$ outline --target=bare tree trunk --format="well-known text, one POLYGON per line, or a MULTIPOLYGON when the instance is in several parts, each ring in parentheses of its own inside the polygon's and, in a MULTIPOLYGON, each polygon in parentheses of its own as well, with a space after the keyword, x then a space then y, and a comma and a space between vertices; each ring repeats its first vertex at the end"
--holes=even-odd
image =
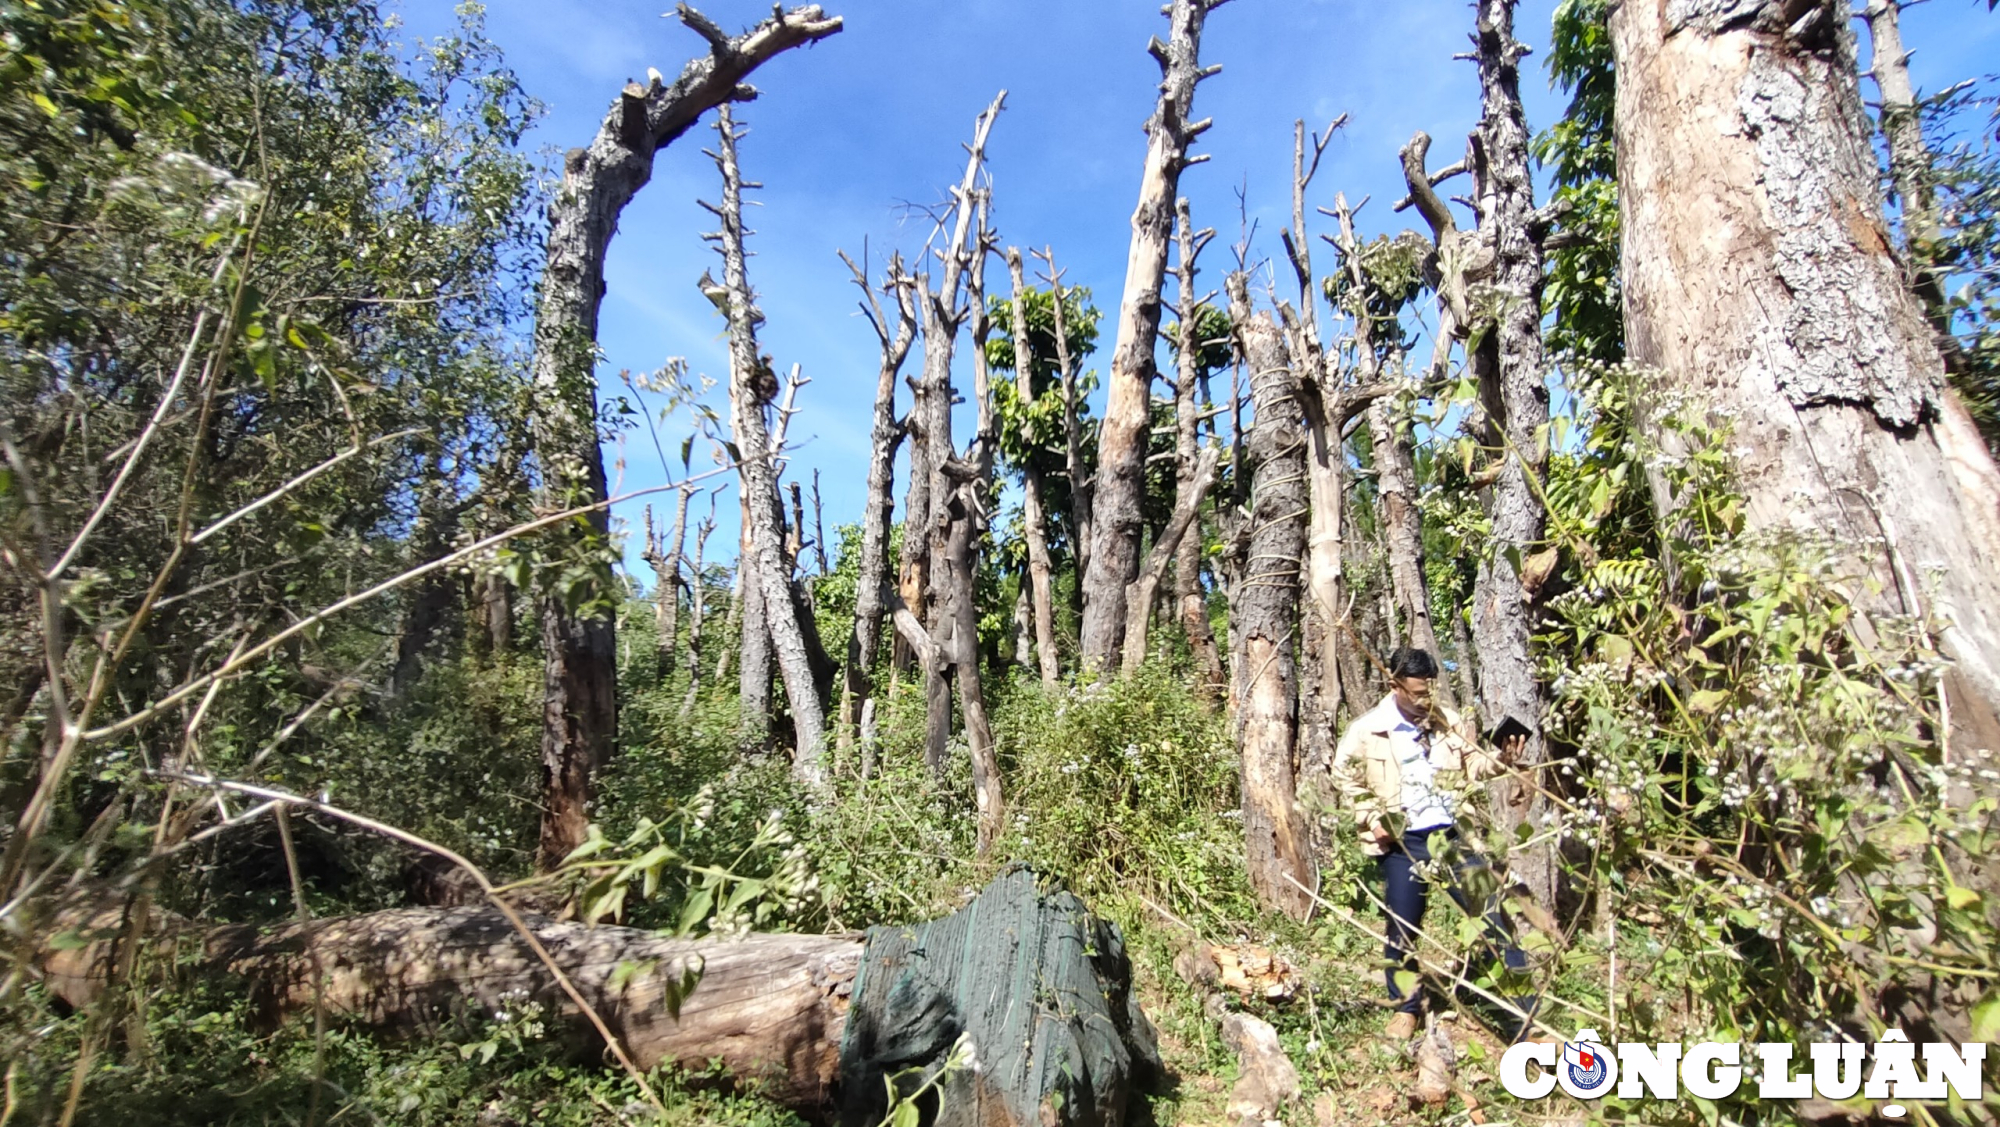
MULTIPOLYGON (((1028 561, 1029 598, 1036 664, 1043 684, 1054 686, 1060 679, 1053 613, 1052 592, 1053 570, 1048 547, 1040 470, 1031 456, 1023 460, 1023 519, 1028 561)), ((1018 396, 1025 407, 1034 404, 1035 396, 1033 384, 1034 357, 1028 327, 1022 257, 1018 249, 1010 247, 1006 255, 1012 289, 1011 325, 1018 396)))
POLYGON ((865 297, 863 308, 880 341, 881 353, 871 437, 871 453, 863 518, 854 628, 848 640, 841 724, 843 741, 858 726, 860 713, 874 697, 873 672, 886 609, 885 588, 889 581, 888 560, 889 532, 893 514, 893 471, 895 455, 905 433, 895 414, 896 381, 916 333, 915 282, 905 274, 899 253, 891 256, 882 289, 894 299, 898 317, 892 330, 864 271, 843 255, 865 297))
POLYGON ((1939 223, 1931 179, 1934 164, 1923 134, 1921 114, 1908 70, 1908 57, 1899 34, 1901 0, 1868 0, 1864 13, 1872 40, 1871 71, 1881 95, 1880 127, 1887 144, 1892 184, 1902 211, 1910 284, 1932 326, 1947 371, 1962 363, 1958 342, 1951 330, 1951 314, 1946 291, 1946 273, 1938 260, 1939 223))
POLYGON ((1305 446, 1298 422, 1298 381, 1282 335, 1267 312, 1252 315, 1246 274, 1234 273, 1227 279, 1232 321, 1250 376, 1255 418, 1249 437, 1252 475, 1248 553, 1231 616, 1239 648, 1239 751, 1247 868, 1254 888, 1265 903, 1302 919, 1311 904, 1303 889, 1317 889, 1308 828, 1297 808, 1295 776, 1297 688, 1293 655, 1299 620, 1299 570, 1305 547, 1305 446))
POLYGON ((1058 369, 1061 379, 1066 450, 1066 472, 1070 483, 1072 510, 1070 516, 1072 549, 1076 557, 1077 591, 1080 599, 1083 588, 1081 579, 1090 569, 1091 545, 1094 534, 1093 501, 1095 476, 1084 468, 1078 365, 1081 358, 1073 358, 1069 350, 1066 317, 1065 291, 1061 283, 1062 272, 1054 265, 1052 249, 1046 247, 1038 255, 1048 268, 1044 280, 1050 288, 1058 369))
POLYGON ((823 705, 783 540, 782 503, 778 490, 776 459, 781 451, 773 447, 764 412, 775 390, 764 385, 772 373, 757 351, 756 330, 764 317, 754 304, 747 276, 741 208, 742 181, 737 156, 738 132, 727 104, 719 108, 717 164, 724 178, 721 205, 708 208, 720 218, 719 250, 723 258, 731 357, 731 426, 740 458, 738 466, 746 516, 747 537, 755 562, 745 589, 760 593, 765 627, 782 676, 794 728, 793 775, 809 787, 823 787, 827 779, 823 762, 825 726, 823 705))
POLYGON ((1125 630, 1126 645, 1122 657, 1122 672, 1129 675, 1137 671, 1146 659, 1151 611, 1168 567, 1199 517, 1200 507, 1214 481, 1220 458, 1220 450, 1210 448, 1200 453, 1193 475, 1179 495, 1167 526, 1156 539, 1126 598, 1128 619, 1125 630))
POLYGON ((826 550, 820 482, 820 470, 816 467, 813 474, 813 508, 814 530, 813 544, 815 551, 817 576, 824 578, 830 571, 826 550))
MULTIPOLYGON (((739 740, 745 749, 764 749, 769 743, 772 700, 772 670, 771 643, 757 557, 751 534, 751 515, 745 491, 739 487, 739 538, 734 617, 738 625, 738 686, 739 740)), ((728 658, 725 654, 723 668, 718 671, 718 680, 724 675, 728 658)))
MULTIPOLYGON (((1372 438, 1382 525, 1387 543, 1388 567, 1394 599, 1406 623, 1411 644, 1436 656, 1442 654, 1433 618, 1423 567, 1421 515, 1414 500, 1417 492, 1414 463, 1414 441, 1406 414, 1393 410, 1387 399, 1374 402, 1369 411, 1369 431, 1372 438)), ((1456 707, 1455 695, 1447 679, 1439 678, 1433 690, 1446 707, 1456 707)))
MULTIPOLYGON (((1200 457, 1198 426, 1206 404, 1206 372, 1201 361, 1205 342, 1200 339, 1199 318, 1209 299, 1194 290, 1199 252, 1214 236, 1213 229, 1193 230, 1189 202, 1183 198, 1176 203, 1177 266, 1177 319, 1180 327, 1178 376, 1176 386, 1176 500, 1194 491, 1200 457)), ((1203 541, 1198 521, 1190 535, 1181 538, 1175 557, 1174 603, 1200 680, 1196 691, 1209 702, 1220 695, 1224 674, 1208 616, 1207 600, 1201 582, 1203 541)))
POLYGON ((1844 8, 1824 0, 1799 11, 1774 1, 1738 5, 1739 19, 1630 4, 1613 11, 1623 270, 1630 355, 1706 407, 1733 411, 1750 528, 1818 528, 1852 549, 1883 592, 1851 591, 1868 613, 1928 615, 1941 622, 1938 645, 1954 663, 1944 677, 1952 728, 1970 746, 2000 747, 2000 512, 2000 474, 1963 406, 1945 389, 1935 337, 1900 275, 1884 225, 1844 8), (1918 589, 1914 569, 1933 566, 1930 591, 1918 589))
POLYGON ((696 533, 696 545, 691 569, 687 667, 689 674, 689 684, 680 709, 680 714, 684 717, 690 714, 699 692, 702 678, 702 652, 705 617, 706 586, 703 567, 706 541, 715 528, 713 511, 714 497, 711 493, 711 514, 698 525, 696 533))
MULTIPOLYGON (((1494 453, 1480 480, 1492 481, 1484 503, 1492 532, 1478 563, 1471 628, 1480 656, 1480 713, 1488 726, 1512 715, 1531 730, 1519 763, 1526 776, 1502 778, 1493 784, 1496 821, 1509 834, 1524 822, 1541 827, 1550 808, 1534 769, 1548 758, 1541 726, 1547 705, 1529 650, 1537 587, 1547 571, 1534 560, 1543 550, 1547 517, 1536 491, 1546 468, 1549 409, 1540 332, 1543 255, 1537 230, 1547 226, 1535 213, 1526 123, 1520 100, 1518 62, 1528 51, 1512 35, 1514 0, 1479 0, 1475 41, 1482 93, 1482 118, 1475 132, 1473 168, 1482 242, 1492 253, 1491 285, 1501 297, 1493 324, 1470 357, 1486 416, 1482 444, 1494 453)), ((1509 858, 1509 870, 1547 910, 1556 906, 1556 856, 1553 842, 1509 858)))
MULTIPOLYGON (((932 636, 944 637, 953 613, 947 591, 938 586, 935 559, 945 550, 950 534, 949 508, 956 485, 948 472, 954 455, 951 425, 951 365, 958 333, 968 315, 984 315, 962 295, 969 271, 980 272, 987 249, 983 224, 974 230, 982 191, 977 185, 987 139, 1006 98, 1003 90, 977 120, 963 177, 954 190, 952 228, 940 253, 942 269, 938 290, 930 290, 928 271, 918 274, 918 303, 924 343, 924 364, 920 395, 922 418, 920 438, 929 477, 928 507, 919 525, 914 503, 905 521, 905 558, 910 560, 912 539, 926 543, 917 561, 923 601, 914 604, 932 636)), ((927 705, 925 755, 933 770, 943 769, 952 723, 950 671, 939 663, 924 668, 927 705)), ((948 662, 955 650, 947 644, 941 651, 948 662)))
POLYGON ((645 510, 645 550, 642 558, 654 569, 657 637, 657 666, 659 679, 663 684, 673 670, 679 645, 679 623, 681 568, 687 515, 693 489, 684 487, 678 491, 676 519, 669 540, 664 543, 655 539, 650 505, 645 510))
MULTIPOLYGON (((816 4, 775 14, 741 36, 727 37, 690 7, 679 8, 683 20, 709 40, 710 54, 687 64, 673 84, 627 85, 588 148, 571 150, 565 157, 563 182, 550 209, 546 259, 534 334, 534 435, 548 506, 604 503, 607 483, 597 440, 594 356, 605 256, 621 210, 650 178, 655 152, 683 134, 704 112, 744 93, 743 79, 763 62, 788 49, 825 38, 841 30, 840 18, 826 18, 816 4)), ((584 840, 592 774, 613 749, 617 725, 614 624, 608 615, 575 615, 560 598, 544 597, 541 610, 545 656, 543 736, 543 813, 538 862, 551 867, 584 840)), ((600 506, 588 515, 589 538, 603 544, 608 534, 608 512, 600 506)), ((601 582, 610 583, 608 554, 601 582)))
POLYGON ((973 540, 978 517, 974 507, 977 495, 976 477, 955 490, 948 506, 949 534, 943 561, 949 586, 944 596, 949 600, 951 652, 964 719, 978 821, 977 846, 979 856, 986 856, 1004 828, 1005 810, 994 739, 983 699, 978 636, 978 616, 975 597, 973 540))
POLYGON ((1162 80, 1155 110, 1146 125, 1149 142, 1132 229, 1116 339, 1107 386, 1107 409, 1099 432, 1097 489, 1093 498, 1094 537, 1088 570, 1083 575, 1082 663, 1106 671, 1118 666, 1126 615, 1124 600, 1127 586, 1137 577, 1142 529, 1141 512, 1162 285, 1173 228, 1179 177, 1184 168, 1205 158, 1189 156, 1188 148, 1211 122, 1189 120, 1197 82, 1220 71, 1199 64, 1199 43, 1207 15, 1220 0, 1172 0, 1165 13, 1171 23, 1168 43, 1154 39, 1148 47, 1161 66, 1162 80))

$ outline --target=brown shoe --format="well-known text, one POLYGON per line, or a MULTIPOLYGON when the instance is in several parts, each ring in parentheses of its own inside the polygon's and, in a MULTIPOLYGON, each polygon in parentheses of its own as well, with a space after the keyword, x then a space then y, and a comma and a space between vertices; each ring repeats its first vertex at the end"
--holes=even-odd
POLYGON ((1418 1027, 1417 1015, 1406 1012, 1397 1012, 1383 1030, 1384 1039, 1395 1042, 1404 1042, 1414 1037, 1418 1027))

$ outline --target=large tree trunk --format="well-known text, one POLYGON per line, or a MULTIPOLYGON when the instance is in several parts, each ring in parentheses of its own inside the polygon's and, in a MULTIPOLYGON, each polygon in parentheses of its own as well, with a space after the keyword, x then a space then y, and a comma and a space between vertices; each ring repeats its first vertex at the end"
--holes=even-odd
MULTIPOLYGON (((1002 873, 965 909, 944 919, 844 935, 751 935, 732 940, 670 940, 641 929, 519 918, 641 1070, 672 1063, 700 1071, 717 1062, 727 1079, 815 1120, 869 1127, 884 1118, 884 1079, 907 1068, 934 1069, 948 1057, 961 1030, 971 1038, 982 1067, 948 1077, 940 1124, 956 1127, 1119 1127, 1137 1088, 1160 1070, 1150 1025, 1130 993, 1130 969, 1117 928, 1094 918, 1072 894, 1042 887, 1034 872, 1015 866, 1002 873)), ((266 1021, 323 1011, 390 1031, 426 1035, 453 1014, 485 1016, 526 1001, 549 1007, 552 1029, 594 1056, 604 1044, 518 929, 497 908, 406 909, 269 927, 225 926, 202 935, 199 961, 206 971, 248 979, 252 1000, 266 1021)), ((40 953, 39 968, 49 992, 80 1008, 101 996, 113 968, 129 964, 127 943, 103 938, 82 947, 40 953)), ((86 934, 129 934, 129 920, 115 910, 77 921, 86 934)), ((165 929, 187 935, 187 921, 167 919, 165 929)))
POLYGON ((1955 739, 2000 749, 2000 481, 2000 474, 1964 408, 1945 389, 1934 334, 1901 276, 1885 229, 1844 7, 1826 0, 1805 4, 1772 1, 1732 5, 1727 20, 1707 5, 1624 4, 1613 12, 1624 295, 1630 356, 1661 374, 1662 393, 1684 392, 1709 409, 1733 414, 1738 476, 1752 529, 1817 531, 1848 547, 1880 595, 1857 583, 1850 593, 1864 612, 1932 616, 1941 650, 1954 661, 1944 681, 1955 739))
MULTIPOLYGON (((1495 459, 1485 472, 1492 482, 1484 503, 1492 530, 1477 571, 1471 629, 1480 656, 1479 711, 1489 727, 1512 715, 1531 730, 1519 762, 1525 774, 1498 780, 1493 786, 1496 821, 1509 834, 1525 821, 1541 827, 1550 810, 1535 769, 1547 756, 1541 725, 1547 707, 1529 650, 1536 594, 1521 572, 1542 549, 1547 517, 1537 493, 1546 468, 1549 409, 1540 332, 1543 253, 1536 233, 1528 133, 1520 100, 1518 61, 1528 52, 1512 35, 1514 0, 1479 0, 1475 38, 1484 112, 1475 133, 1473 168, 1482 242, 1493 254, 1491 285, 1501 297, 1495 321, 1470 358, 1480 389, 1486 420, 1481 440, 1495 459)), ((1510 858, 1508 869, 1546 909, 1555 904, 1556 858, 1553 842, 1510 858)))
POLYGON ((1083 576, 1082 662, 1105 672, 1118 666, 1126 620, 1125 594, 1139 570, 1144 478, 1163 280, 1174 227, 1174 210, 1180 172, 1192 162, 1187 149, 1210 122, 1189 120, 1197 82, 1220 69, 1199 64, 1199 47, 1206 16, 1219 0, 1173 0, 1166 10, 1171 25, 1167 44, 1154 39, 1149 47, 1160 65, 1163 75, 1155 111, 1145 126, 1149 137, 1138 202, 1131 220, 1132 235, 1107 392, 1106 412, 1099 433, 1096 489, 1092 499, 1094 531, 1088 571, 1083 576))
POLYGON ((848 262, 866 299, 865 309, 882 345, 871 437, 871 454, 864 505, 854 627, 848 640, 840 739, 847 741, 857 729, 860 715, 875 695, 872 677, 887 603, 885 597, 888 575, 888 547, 893 508, 894 459, 904 431, 895 414, 896 381, 916 334, 915 281, 904 274, 900 253, 891 256, 883 287, 895 302, 897 321, 891 330, 863 269, 848 262))
MULTIPOLYGON (((1044 685, 1054 686, 1060 679, 1053 615, 1052 592, 1053 569, 1048 547, 1041 475, 1032 455, 1023 459, 1023 518, 1028 564, 1029 598, 1036 668, 1044 685)), ((1011 330, 1018 397, 1025 408, 1036 400, 1033 383, 1034 357, 1029 335, 1022 256, 1017 248, 1009 247, 1006 256, 1011 285, 1011 330)))
POLYGON ((1293 653, 1299 620, 1299 570, 1305 547, 1306 477, 1304 432, 1299 423, 1298 380, 1281 334, 1267 312, 1252 316, 1246 276, 1238 272, 1227 279, 1232 322, 1250 376, 1254 415, 1248 443, 1252 477, 1247 557, 1230 614, 1238 648, 1238 737, 1247 868, 1254 888, 1265 903, 1302 919, 1311 905, 1306 890, 1317 890, 1308 829, 1296 806, 1295 777, 1297 686, 1293 653))
MULTIPOLYGON (((842 20, 825 17, 819 5, 806 5, 768 18, 741 36, 729 38, 689 7, 680 8, 683 20, 709 40, 711 54, 688 63, 673 84, 627 85, 588 148, 571 150, 565 157, 563 182, 550 209, 546 259, 534 333, 534 437, 547 505, 599 505, 607 499, 605 474, 598 444, 594 360, 605 256, 621 210, 650 178, 656 152, 683 134, 706 111, 744 94, 743 80, 759 65, 785 50, 838 33, 842 20)), ((584 840, 592 773, 610 753, 616 736, 615 636, 610 616, 573 614, 561 598, 544 597, 541 612, 545 653, 545 689, 542 743, 544 808, 538 858, 543 867, 552 866, 584 840)), ((606 555, 604 583, 609 584, 608 511, 600 506, 588 515, 582 535, 606 555)))
POLYGON ((728 105, 719 108, 717 163, 722 173, 724 188, 720 205, 711 209, 719 218, 730 342, 731 381, 730 386, 731 423, 739 456, 738 466, 754 566, 746 591, 754 584, 761 596, 764 621, 783 681, 794 730, 793 775, 810 788, 825 785, 823 701, 804 622, 809 621, 794 590, 792 565, 784 546, 782 499, 778 491, 776 459, 781 455, 765 422, 765 408, 774 397, 775 376, 757 350, 756 329, 764 317, 754 304, 747 276, 741 206, 742 181, 735 147, 739 137, 728 105))

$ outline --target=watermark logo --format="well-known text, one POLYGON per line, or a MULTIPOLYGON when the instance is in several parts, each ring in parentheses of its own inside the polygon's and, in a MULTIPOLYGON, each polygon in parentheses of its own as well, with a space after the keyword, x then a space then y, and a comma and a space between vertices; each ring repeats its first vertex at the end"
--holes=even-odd
MULTIPOLYGON (((1504 1089, 1520 1100, 1537 1100, 1559 1088, 1577 1099, 1594 1100, 1615 1092, 1620 1099, 1678 1100, 1682 1093, 1712 1101, 1736 1096, 1748 1071, 1754 1074, 1756 1100, 1800 1100, 1816 1096, 1837 1102, 1862 1097, 1871 1101, 1942 1101, 1953 1095, 1970 1102, 1981 1101, 1985 1042, 1912 1044, 1902 1032, 1890 1029, 1872 1046, 1854 1043, 1815 1043, 1795 1073, 1792 1044, 1699 1043, 1689 1046, 1672 1043, 1619 1043, 1615 1050, 1602 1042, 1596 1030, 1585 1029, 1563 1045, 1525 1042, 1511 1046, 1501 1059, 1500 1078, 1504 1089), (1746 1067, 1745 1057, 1754 1054, 1757 1062, 1746 1067)), ((1884 1117, 1899 1118, 1907 1112, 1901 1102, 1883 1102, 1878 1107, 1884 1117)))
POLYGON ((1579 1032, 1576 1040, 1564 1043, 1561 1050, 1558 1082, 1567 1093, 1580 1099, 1594 1099, 1606 1093, 1617 1078, 1617 1063, 1610 1049, 1599 1042, 1599 1034, 1594 1030, 1586 1029, 1579 1032))

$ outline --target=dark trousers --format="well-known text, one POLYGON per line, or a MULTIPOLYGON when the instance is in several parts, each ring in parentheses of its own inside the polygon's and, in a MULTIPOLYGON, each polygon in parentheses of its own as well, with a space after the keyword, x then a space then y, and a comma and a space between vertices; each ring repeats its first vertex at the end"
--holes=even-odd
MULTIPOLYGON (((1421 991, 1413 990, 1406 996, 1397 982, 1398 971, 1417 971, 1417 961, 1412 954, 1419 941, 1416 934, 1425 914, 1426 884, 1414 869, 1432 859, 1428 839, 1437 832, 1456 845, 1460 839, 1454 827, 1442 830, 1405 832, 1399 844, 1378 860, 1386 885, 1385 903, 1388 909, 1385 950, 1387 986, 1390 998, 1401 1003, 1396 1009, 1414 1014, 1420 1011, 1421 991)), ((1510 971, 1522 972, 1528 968, 1527 958, 1515 943, 1512 923, 1500 905, 1497 891, 1479 908, 1486 924, 1487 958, 1503 962, 1510 971)), ((1491 871, 1484 857, 1462 850, 1452 868, 1448 894, 1468 915, 1474 912, 1465 885, 1469 873, 1491 871)), ((1509 1000, 1532 1017, 1537 999, 1529 996, 1509 1000)), ((1525 1023, 1508 1014, 1503 1026, 1516 1028, 1516 1036, 1525 1031, 1525 1023)))

